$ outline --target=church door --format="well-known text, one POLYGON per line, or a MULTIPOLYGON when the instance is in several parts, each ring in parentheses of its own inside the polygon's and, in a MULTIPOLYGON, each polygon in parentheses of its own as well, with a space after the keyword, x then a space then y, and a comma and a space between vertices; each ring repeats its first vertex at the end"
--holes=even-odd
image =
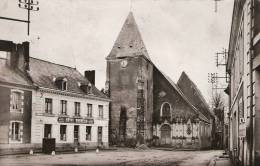
POLYGON ((164 124, 161 128, 161 144, 164 145, 172 143, 171 142, 171 130, 170 126, 165 124, 165 126, 164 124))

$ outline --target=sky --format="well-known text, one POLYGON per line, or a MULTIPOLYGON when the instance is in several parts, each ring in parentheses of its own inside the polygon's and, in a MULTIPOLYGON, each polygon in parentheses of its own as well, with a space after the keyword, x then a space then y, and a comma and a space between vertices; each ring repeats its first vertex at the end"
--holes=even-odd
MULTIPOLYGON (((30 36, 27 36, 27 25, 24 23, 4 20, 0 20, 0 40, 10 40, 16 42, 30 41, 31 45, 30 56, 60 64, 75 67, 83 74, 85 70, 96 70, 96 85, 99 89, 104 88, 106 77, 106 57, 109 53, 129 12, 132 11, 151 59, 155 65, 177 83, 182 71, 185 71, 201 91, 208 102, 211 97, 211 84, 208 83, 208 73, 215 72, 219 72, 220 76, 224 74, 224 69, 216 69, 215 58, 216 53, 228 47, 232 13, 233 7, 233 0, 223 0, 218 2, 218 9, 215 13, 215 4, 214 0, 131 0, 110 0, 38 0, 40 10, 31 12, 31 17, 30 36)), ((18 0, 1 0, 0 7, 0 16, 21 19, 27 19, 27 13, 25 10, 18 8, 18 0)))

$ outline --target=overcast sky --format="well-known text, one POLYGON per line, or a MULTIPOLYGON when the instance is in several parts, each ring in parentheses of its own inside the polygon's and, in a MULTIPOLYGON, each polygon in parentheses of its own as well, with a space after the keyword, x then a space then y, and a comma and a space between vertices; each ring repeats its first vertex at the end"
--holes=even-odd
MULTIPOLYGON (((132 0, 132 10, 150 57, 157 67, 169 76, 176 83, 182 71, 185 71, 189 76, 197 85, 207 100, 210 98, 210 85, 208 82, 208 72, 216 72, 215 61, 215 53, 223 48, 227 48, 228 44, 233 4, 233 0, 223 0, 218 3, 218 11, 214 12, 214 0, 132 0)), ((96 70, 96 85, 99 89, 104 87, 106 74, 106 63, 105 58, 109 53, 130 10, 130 0, 39 0, 40 11, 31 13, 31 35, 27 37, 27 25, 23 23, 0 20, 0 39, 5 40, 11 40, 15 42, 21 42, 27 40, 31 42, 31 47, 30 56, 77 68, 81 72, 92 69, 96 70)), ((0 16, 23 19, 27 18, 26 11, 18 8, 18 0, 1 0, 0 7, 0 16)))

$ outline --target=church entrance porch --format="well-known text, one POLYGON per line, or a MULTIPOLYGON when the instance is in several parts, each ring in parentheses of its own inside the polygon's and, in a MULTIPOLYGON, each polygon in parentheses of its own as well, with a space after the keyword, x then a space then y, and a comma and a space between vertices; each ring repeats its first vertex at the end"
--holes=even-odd
POLYGON ((167 145, 171 144, 171 127, 169 125, 165 124, 161 126, 161 145, 167 145))

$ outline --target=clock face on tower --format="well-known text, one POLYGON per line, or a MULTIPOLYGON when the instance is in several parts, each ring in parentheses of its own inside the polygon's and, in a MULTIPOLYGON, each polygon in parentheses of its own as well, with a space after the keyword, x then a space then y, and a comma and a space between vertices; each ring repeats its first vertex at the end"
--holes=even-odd
POLYGON ((127 60, 122 60, 121 63, 121 67, 125 68, 126 67, 128 63, 127 60))

